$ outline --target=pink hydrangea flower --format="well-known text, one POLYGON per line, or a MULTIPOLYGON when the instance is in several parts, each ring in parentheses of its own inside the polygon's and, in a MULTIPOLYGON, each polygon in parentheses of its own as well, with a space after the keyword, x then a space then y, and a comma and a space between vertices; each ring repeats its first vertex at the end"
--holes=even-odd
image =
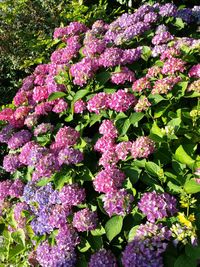
POLYGON ((147 137, 145 137, 141 136, 143 137, 138 137, 134 143, 133 141, 131 152, 131 154, 134 159, 139 158, 148 158, 149 155, 153 153, 155 149, 155 145, 154 141, 147 137))

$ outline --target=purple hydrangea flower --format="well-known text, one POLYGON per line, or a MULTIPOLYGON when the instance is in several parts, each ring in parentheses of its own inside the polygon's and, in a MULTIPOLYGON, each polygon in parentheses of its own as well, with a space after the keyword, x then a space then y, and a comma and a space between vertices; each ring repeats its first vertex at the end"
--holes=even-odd
POLYGON ((53 125, 49 123, 42 123, 38 125, 37 126, 34 130, 34 136, 36 136, 44 134, 48 132, 52 132, 53 130, 53 125))
POLYGON ((105 67, 112 67, 116 66, 120 64, 123 53, 123 50, 119 48, 108 48, 100 55, 99 60, 99 65, 105 67))
POLYGON ((134 239, 127 245, 123 253, 122 258, 122 263, 124 267, 139 267, 137 266, 146 267, 163 267, 162 253, 166 250, 167 245, 171 235, 171 232, 167 228, 162 226, 162 224, 158 224, 158 225, 147 222, 145 225, 140 225, 136 232, 134 239))
POLYGON ((14 127, 11 125, 9 124, 7 125, 1 130, 0 135, 0 142, 3 143, 7 143, 11 137, 14 132, 14 127))
POLYGON ((73 221, 73 225, 77 230, 78 232, 82 232, 86 231, 93 230, 97 227, 97 216, 96 212, 93 212, 91 211, 87 208, 86 208, 74 213, 73 221))
POLYGON ((189 70, 188 74, 190 78, 191 77, 200 78, 200 64, 199 64, 192 66, 193 67, 189 70))
POLYGON ((120 84, 124 84, 126 82, 133 82, 135 80, 135 76, 134 72, 130 71, 127 67, 122 67, 120 72, 114 72, 111 77, 111 82, 118 85, 120 84))
POLYGON ((58 233, 56 237, 56 242, 58 246, 63 248, 68 251, 72 251, 75 247, 77 245, 80 243, 80 240, 77 233, 74 228, 70 225, 69 224, 65 224, 64 226, 60 228, 58 233))
POLYGON ((171 16, 175 16, 177 12, 177 8, 174 4, 170 3, 168 3, 164 5, 161 5, 159 9, 159 13, 162 17, 171 16))
POLYGON ((23 182, 20 179, 16 179, 12 184, 9 189, 9 195, 12 197, 14 197, 18 198, 22 196, 23 194, 24 186, 25 186, 23 182))
POLYGON ((5 198, 9 196, 9 191, 10 187, 12 184, 11 180, 7 180, 3 181, 0 181, 0 201, 4 200, 5 198))
POLYGON ((24 165, 20 162, 19 158, 19 154, 9 154, 5 156, 3 160, 3 168, 8 172, 13 173, 19 168, 23 166, 24 165))
POLYGON ((135 96, 131 93, 129 93, 124 90, 118 90, 117 92, 111 95, 110 102, 108 104, 110 109, 112 109, 118 112, 123 112, 127 111, 130 107, 136 104, 136 100, 135 96))
POLYGON ((103 200, 104 205, 103 206, 106 212, 107 212, 110 217, 114 215, 119 215, 124 216, 129 213, 130 213, 131 205, 132 200, 133 202, 133 196, 127 193, 125 189, 119 189, 121 190, 110 191, 104 195, 103 200))
POLYGON ((29 142, 32 136, 32 134, 27 130, 21 130, 21 131, 14 133, 10 139, 9 138, 8 144, 8 148, 11 149, 16 149, 22 146, 28 142, 29 142))
POLYGON ((144 193, 138 204, 139 209, 147 216, 148 221, 154 223, 157 219, 161 219, 167 217, 171 214, 171 216, 175 214, 177 210, 176 207, 176 199, 172 196, 166 193, 160 194, 153 191, 154 192, 150 192, 144 193))
POLYGON ((99 152, 102 153, 103 153, 109 150, 114 150, 115 146, 114 139, 107 136, 102 136, 104 137, 99 138, 95 144, 94 146, 94 150, 99 152))
POLYGON ((60 247, 56 245, 52 246, 49 245, 47 241, 40 243, 36 251, 36 258, 39 263, 42 267, 75 267, 76 263, 76 255, 74 251, 75 250, 69 251, 60 247))
POLYGON ((106 109, 108 108, 109 96, 109 95, 103 92, 102 92, 95 94, 87 103, 87 108, 89 111, 90 112, 95 112, 97 114, 101 113, 100 112, 100 110, 106 109))
POLYGON ((59 199, 62 200, 60 201, 66 205, 73 206, 74 206, 78 205, 84 202, 86 197, 85 190, 84 188, 81 188, 77 185, 79 184, 73 184, 69 185, 65 185, 61 190, 59 193, 59 199))
POLYGON ((111 251, 107 251, 104 249, 102 249, 97 252, 91 255, 89 263, 89 267, 117 267, 117 262, 115 257, 111 251))
POLYGON ((86 104, 81 98, 80 100, 79 100, 74 103, 74 113, 83 113, 83 111, 87 109, 86 104))
POLYGON ((66 147, 60 151, 58 155, 58 160, 60 167, 63 164, 68 164, 66 165, 81 163, 79 162, 83 161, 83 153, 79 150, 73 148, 67 147, 66 147))
POLYGON ((104 170, 103 170, 98 173, 93 181, 93 184, 96 191, 106 193, 114 191, 122 186, 122 183, 125 179, 125 174, 117 168, 109 167, 104 170))
POLYGON ((118 158, 122 160, 126 160, 127 156, 131 151, 132 146, 132 142, 128 141, 123 141, 116 145, 115 150, 116 153, 118 158))
POLYGON ((96 60, 89 58, 83 58, 81 61, 72 65, 70 69, 70 73, 74 79, 73 82, 76 85, 82 86, 87 83, 88 79, 90 79, 94 76, 94 72, 98 69, 98 64, 96 60))
POLYGON ((56 142, 59 146, 65 148, 63 147, 70 146, 76 144, 78 137, 79 139, 80 134, 76 130, 71 127, 67 126, 60 128, 55 137, 55 140, 56 142))
POLYGON ((34 166, 38 163, 42 156, 43 157, 48 151, 49 150, 44 147, 39 146, 38 144, 33 141, 31 141, 27 143, 22 147, 19 157, 20 162, 24 164, 25 165, 34 166))
POLYGON ((52 110, 52 111, 56 113, 60 113, 66 111, 68 107, 68 103, 62 99, 60 99, 54 106, 52 110))

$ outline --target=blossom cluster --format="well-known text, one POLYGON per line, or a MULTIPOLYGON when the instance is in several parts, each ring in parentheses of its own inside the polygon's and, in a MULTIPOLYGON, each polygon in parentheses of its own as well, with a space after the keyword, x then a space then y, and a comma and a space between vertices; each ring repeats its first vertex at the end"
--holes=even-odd
MULTIPOLYGON (((55 29, 53 37, 59 43, 58 48, 51 55, 49 63, 38 65, 30 76, 24 79, 21 87, 13 99, 13 104, 0 111, 0 119, 3 124, 0 134, 0 143, 7 145, 8 154, 3 157, 3 168, 14 180, 7 179, 0 182, 0 214, 9 221, 11 217, 15 223, 6 222, 6 229, 11 232, 24 231, 25 241, 29 240, 27 229, 32 230, 35 236, 30 245, 29 263, 34 260, 41 267, 76 266, 77 261, 87 259, 88 267, 117 267, 120 260, 124 267, 140 266, 145 267, 163 266, 162 256, 170 240, 175 238, 174 243, 181 241, 184 245, 189 242, 193 245, 197 244, 196 230, 189 218, 176 216, 180 223, 172 224, 170 231, 165 225, 166 221, 170 224, 170 217, 177 215, 177 199, 169 193, 159 193, 161 181, 154 185, 157 174, 150 181, 146 181, 150 175, 146 168, 146 163, 151 164, 150 160, 155 160, 162 168, 162 159, 158 160, 159 154, 163 157, 166 149, 164 135, 161 129, 171 129, 172 137, 177 133, 175 127, 167 124, 167 116, 162 118, 157 127, 157 119, 165 106, 165 101, 170 100, 172 105, 174 91, 177 100, 182 82, 186 87, 180 95, 188 94, 187 104, 192 96, 199 96, 200 80, 200 65, 192 57, 192 64, 183 49, 197 49, 200 43, 197 39, 175 35, 169 24, 178 18, 182 20, 184 26, 200 22, 200 10, 198 6, 179 9, 172 3, 162 4, 157 3, 153 5, 144 4, 133 13, 125 13, 109 24, 101 20, 96 21, 90 28, 79 22, 71 22, 68 26, 55 29), (122 227, 123 234, 110 243, 109 220, 116 219, 124 219, 122 227), (141 218, 140 223, 132 240, 125 246, 127 235, 128 222, 135 213, 141 218), (121 261, 116 252, 121 247, 123 251, 121 261), (162 101, 157 113, 157 102, 162 101), (126 122, 130 125, 125 132, 126 122), (141 117, 141 127, 137 127, 141 117), (164 145, 164 153, 159 150, 164 145), (122 132, 121 126, 120 122, 124 123, 122 132), (99 236, 106 234, 105 238, 99 236), (153 124, 155 129, 150 129, 153 124), (162 142, 156 141, 163 138, 162 142), (105 232, 101 231, 105 226, 105 232)), ((187 113, 177 115, 185 118, 184 125, 189 119, 188 104, 187 113)), ((178 120, 174 110, 169 114, 175 124, 178 120)), ((198 166, 194 175, 199 176, 198 166)), ((172 174, 168 173, 169 177, 175 176, 174 169, 172 174)), ((193 179, 199 183, 199 178, 193 179)))

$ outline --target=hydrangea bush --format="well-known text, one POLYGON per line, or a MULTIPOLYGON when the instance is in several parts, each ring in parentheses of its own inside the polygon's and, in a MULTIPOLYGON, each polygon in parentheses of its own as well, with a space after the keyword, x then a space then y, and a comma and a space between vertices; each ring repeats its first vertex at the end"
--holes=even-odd
POLYGON ((49 64, 38 65, 30 76, 25 78, 11 105, 0 112, 0 120, 5 123, 0 133, 0 142, 7 144, 7 154, 3 160, 3 167, 8 174, 6 180, 0 181, 0 266, 85 267, 163 267, 196 267, 200 259, 200 248, 198 235, 200 228, 199 195, 200 191, 200 157, 198 153, 200 105, 200 43, 198 37, 198 26, 200 22, 200 6, 179 9, 173 4, 165 4, 143 5, 133 13, 125 13, 109 24, 98 19, 90 28, 79 22, 72 22, 68 26, 55 29, 54 36, 58 43, 58 48, 52 53, 49 64))

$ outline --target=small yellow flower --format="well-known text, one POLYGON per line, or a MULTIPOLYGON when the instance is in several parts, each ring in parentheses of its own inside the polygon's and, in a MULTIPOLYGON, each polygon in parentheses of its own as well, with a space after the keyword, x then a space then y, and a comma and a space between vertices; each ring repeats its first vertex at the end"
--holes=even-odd
POLYGON ((186 218, 184 214, 185 213, 178 213, 178 216, 177 216, 180 222, 189 228, 193 227, 192 226, 192 225, 191 221, 186 218))
POLYGON ((188 218, 189 221, 192 222, 196 220, 195 216, 193 215, 195 214, 190 214, 188 218))

